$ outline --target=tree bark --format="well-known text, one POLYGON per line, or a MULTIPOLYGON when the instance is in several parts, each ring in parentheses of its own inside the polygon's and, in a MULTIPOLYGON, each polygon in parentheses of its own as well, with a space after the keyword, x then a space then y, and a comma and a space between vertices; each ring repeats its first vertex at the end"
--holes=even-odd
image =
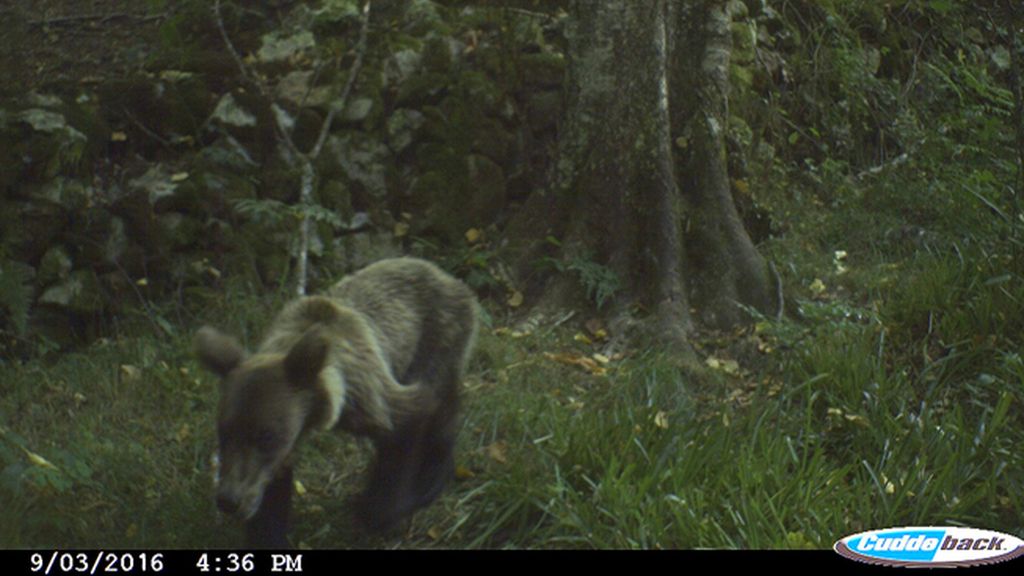
POLYGON ((565 258, 588 254, 615 272, 622 285, 612 309, 621 314, 638 304, 654 314, 650 325, 657 336, 683 341, 693 328, 690 310, 692 296, 702 320, 715 326, 729 326, 745 320, 741 304, 768 311, 772 303, 768 270, 743 227, 732 199, 726 159, 725 130, 728 124, 729 60, 731 49, 731 20, 724 0, 661 0, 575 0, 571 6, 566 114, 560 135, 560 150, 552 188, 568 219, 562 244, 565 258))

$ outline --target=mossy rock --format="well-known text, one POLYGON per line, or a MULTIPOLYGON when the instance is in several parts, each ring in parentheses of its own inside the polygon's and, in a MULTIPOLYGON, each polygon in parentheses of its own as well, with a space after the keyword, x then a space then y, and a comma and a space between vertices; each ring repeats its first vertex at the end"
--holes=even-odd
POLYGON ((425 122, 424 114, 416 110, 402 108, 395 111, 389 118, 387 124, 388 145, 394 154, 400 154, 414 143, 419 130, 425 122))
POLYGON ((69 225, 71 219, 66 210, 55 204, 31 202, 10 202, 5 207, 12 210, 18 216, 10 222, 10 227, 4 231, 4 239, 12 256, 19 260, 27 262, 35 262, 52 246, 69 225))
POLYGON ((322 183, 318 191, 318 199, 319 203, 322 207, 335 213, 345 221, 350 221, 353 215, 351 192, 342 180, 332 179, 322 183))
POLYGON ((41 258, 36 276, 36 282, 42 286, 47 286, 58 282, 67 279, 73 267, 73 262, 67 250, 64 246, 59 245, 51 248, 41 258))
POLYGON ((561 54, 552 52, 541 52, 532 54, 525 54, 520 57, 520 64, 523 81, 526 86, 536 88, 554 88, 559 87, 563 84, 565 77, 566 63, 564 58, 561 54))
POLYGON ((37 301, 38 305, 51 307, 77 314, 90 314, 102 311, 104 306, 102 294, 96 274, 91 270, 79 269, 70 273, 68 278, 45 289, 37 301))
POLYGON ((203 224, 200 220, 178 212, 171 212, 157 216, 158 221, 162 229, 162 233, 174 249, 178 250, 199 244, 202 240, 203 224))
POLYGON ((505 128, 501 122, 492 118, 483 118, 474 124, 471 150, 485 156, 498 163, 503 162, 510 156, 509 151, 514 145, 515 136, 505 128))
POLYGON ((332 164, 337 168, 332 173, 343 175, 348 182, 353 199, 356 203, 365 206, 376 204, 387 197, 389 178, 389 173, 393 172, 394 160, 389 149, 379 140, 362 135, 358 136, 348 135, 344 137, 331 137, 324 155, 323 160, 332 164))
POLYGON ((466 169, 470 211, 466 215, 467 221, 463 223, 463 230, 473 227, 481 227, 495 220, 500 213, 505 208, 506 200, 506 184, 504 171, 498 164, 485 156, 477 155, 471 155, 466 158, 466 169))
POLYGON ((428 72, 413 75, 399 86, 395 101, 395 106, 416 108, 425 104, 436 103, 447 88, 449 83, 447 75, 428 72))
POLYGON ((527 99, 527 124, 532 131, 537 133, 552 129, 556 127, 561 118, 563 106, 563 98, 560 91, 543 91, 530 94, 527 99))
POLYGON ((498 84, 487 75, 478 71, 468 71, 459 75, 457 80, 460 93, 463 97, 464 102, 484 115, 496 117, 505 116, 509 102, 508 97, 498 84))
POLYGON ((731 28, 732 32, 733 48, 730 59, 732 63, 743 65, 749 65, 754 63, 756 55, 757 37, 757 27, 756 22, 749 20, 743 20, 732 23, 731 28))
POLYGON ((453 62, 452 52, 447 37, 441 36, 436 36, 427 40, 422 53, 422 58, 421 62, 424 69, 428 72, 442 74, 447 74, 451 69, 453 62))

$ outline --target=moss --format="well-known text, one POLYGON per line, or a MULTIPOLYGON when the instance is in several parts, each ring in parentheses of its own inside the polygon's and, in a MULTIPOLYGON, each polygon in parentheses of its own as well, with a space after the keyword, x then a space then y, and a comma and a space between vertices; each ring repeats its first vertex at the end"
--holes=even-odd
POLYGON ((532 54, 525 54, 520 57, 520 63, 523 79, 526 86, 538 88, 552 88, 561 86, 564 80, 566 67, 565 59, 561 54, 552 52, 543 52, 532 54))
POLYGON ((414 75, 400 85, 396 96, 395 105, 399 107, 412 107, 437 102, 448 85, 447 75, 437 73, 427 72, 414 75))

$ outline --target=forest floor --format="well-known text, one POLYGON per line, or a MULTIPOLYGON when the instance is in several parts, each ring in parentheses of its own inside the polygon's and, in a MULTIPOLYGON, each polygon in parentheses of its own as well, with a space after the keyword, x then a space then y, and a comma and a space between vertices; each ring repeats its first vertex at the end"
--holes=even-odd
POLYGON ((6 20, 0 27, 0 67, 5 73, 2 81, 21 92, 54 84, 97 83, 112 77, 119 77, 143 65, 147 53, 158 39, 157 33, 161 20, 167 16, 166 10, 147 10, 147 3, 112 0, 14 0, 12 7, 0 10, 0 19, 6 20))

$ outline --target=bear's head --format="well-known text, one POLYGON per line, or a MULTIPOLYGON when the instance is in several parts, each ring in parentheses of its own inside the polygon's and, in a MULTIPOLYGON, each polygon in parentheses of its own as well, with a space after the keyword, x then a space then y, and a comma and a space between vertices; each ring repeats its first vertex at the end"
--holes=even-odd
MULTIPOLYGON (((322 376, 323 369, 328 351, 327 343, 318 330, 310 330, 285 354, 262 354, 248 355, 235 339, 206 326, 196 334, 195 344, 201 363, 222 378, 217 421, 218 459, 216 503, 220 511, 246 521, 258 511, 268 485, 289 462, 293 448, 318 411, 324 408, 324 396, 333 392, 335 396, 341 395, 340 373, 329 377, 322 376)), ((343 398, 334 397, 332 404, 342 402, 343 398)))

